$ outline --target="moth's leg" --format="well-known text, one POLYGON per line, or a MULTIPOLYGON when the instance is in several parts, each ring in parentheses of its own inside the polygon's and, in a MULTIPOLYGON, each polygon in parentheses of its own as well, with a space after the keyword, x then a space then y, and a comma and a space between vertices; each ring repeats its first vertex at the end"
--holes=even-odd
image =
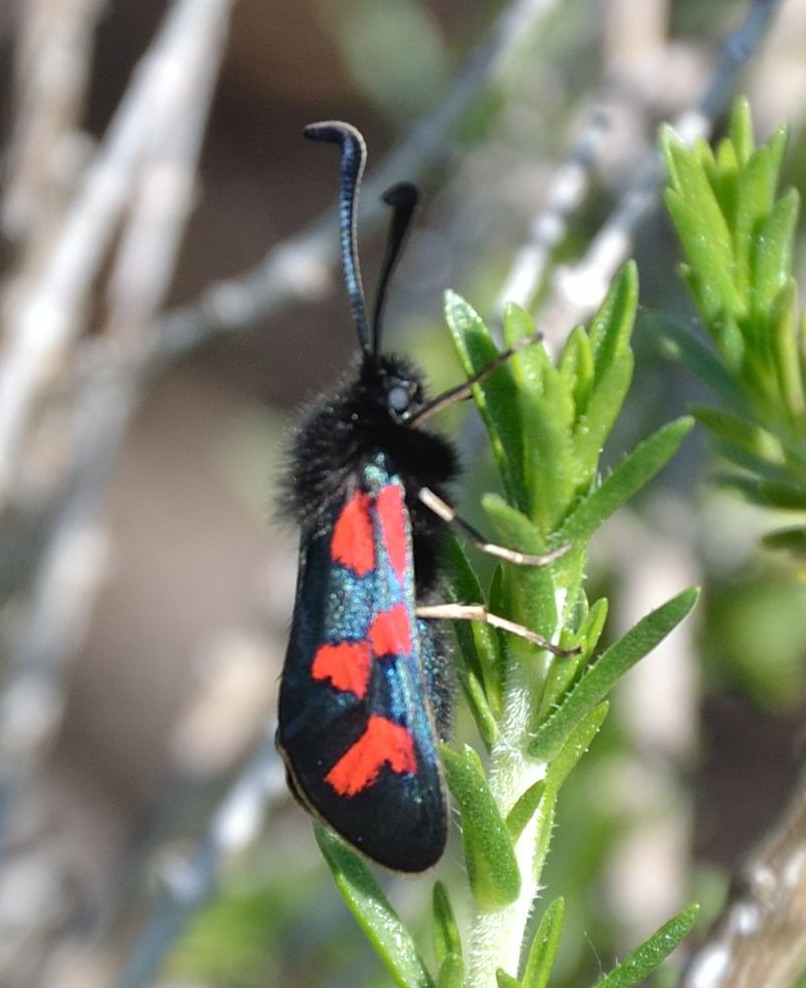
POLYGON ((540 635, 517 623, 490 612, 482 605, 470 605, 451 603, 417 606, 416 611, 417 616, 426 619, 458 620, 479 621, 518 636, 541 648, 546 650, 559 657, 569 657, 580 653, 581 648, 563 649, 556 646, 540 635))
POLYGON ((463 532, 477 549, 489 555, 523 566, 543 566, 549 564, 569 551, 571 545, 565 545, 544 554, 529 554, 488 542, 480 532, 459 516, 451 506, 426 486, 418 491, 419 500, 438 517, 448 524, 454 526, 463 532))
POLYGON ((542 333, 536 332, 519 340, 512 346, 500 352, 495 358, 464 382, 444 392, 430 401, 415 415, 408 422, 413 426, 419 425, 428 418, 457 402, 471 397, 473 386, 486 379, 518 352, 540 341, 544 338, 542 333))

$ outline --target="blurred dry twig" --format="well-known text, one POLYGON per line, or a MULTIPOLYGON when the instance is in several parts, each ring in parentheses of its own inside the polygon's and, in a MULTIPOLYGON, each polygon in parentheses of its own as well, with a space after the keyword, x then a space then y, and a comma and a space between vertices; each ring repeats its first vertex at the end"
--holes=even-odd
MULTIPOLYGON (((138 71, 104 141, 89 164, 63 220, 51 230, 49 248, 29 252, 44 258, 34 271, 22 270, 7 295, 4 344, 0 353, 0 504, 28 495, 28 461, 38 426, 33 417, 53 389, 70 391, 80 368, 78 345, 90 351, 93 373, 79 380, 72 426, 65 437, 73 453, 65 458, 63 473, 37 482, 51 487, 42 497, 58 506, 33 584, 32 605, 16 646, 18 675, 25 678, 28 704, 37 702, 31 683, 41 684, 41 709, 57 714, 58 676, 64 658, 79 639, 90 609, 102 554, 75 552, 77 546, 99 545, 99 509, 107 473, 103 467, 116 453, 138 395, 138 376, 116 374, 121 363, 149 348, 143 337, 170 281, 179 240, 190 210, 198 150, 224 42, 231 0, 177 0, 138 71), (108 318, 96 343, 85 339, 91 292, 115 236, 120 236, 108 288, 108 318), (76 559, 87 559, 88 566, 76 566, 76 559)), ((52 717, 29 715, 29 721, 40 725, 41 737, 29 736, 23 745, 8 719, 0 724, 4 752, 33 754, 53 728, 52 717)))
POLYGON ((751 855, 742 869, 734 891, 719 922, 690 963, 680 988, 791 988, 806 967, 806 789, 801 785, 786 812, 751 855))
MULTIPOLYGON (((199 147, 223 50, 232 0, 175 0, 97 150, 81 130, 84 91, 91 58, 91 37, 102 5, 90 2, 70 4, 41 0, 18 6, 18 111, 12 147, 12 178, 2 207, 5 228, 16 248, 16 268, 4 295, 4 328, 0 358, 0 525, 12 531, 22 518, 39 531, 30 571, 20 572, 19 558, 4 558, 4 573, 9 594, 25 597, 23 616, 6 643, 9 659, 0 705, 0 819, 7 826, 18 789, 29 777, 59 725, 64 704, 65 663, 82 638, 103 576, 106 540, 103 503, 107 480, 142 387, 138 375, 117 375, 119 364, 138 365, 133 356, 148 349, 145 338, 172 276, 177 249, 191 207, 199 147), (94 339, 86 335, 92 319, 93 293, 107 265, 110 271, 102 330, 94 339)), ((0 915, 5 950, 0 962, 7 984, 48 965, 48 950, 34 958, 24 944, 46 937, 46 929, 21 928, 19 915, 0 915)), ((52 870, 55 862, 33 847, 29 869, 52 870)), ((30 923, 40 924, 49 912, 31 910, 30 923)), ((48 875, 44 888, 58 884, 58 876, 48 875)))
POLYGON ((175 867, 164 870, 164 889, 162 900, 149 916, 136 941, 116 982, 116 988, 139 988, 149 984, 182 933, 188 920, 209 901, 219 884, 222 866, 229 857, 252 841, 264 824, 267 808, 270 802, 286 792, 285 774, 275 751, 272 730, 238 775, 212 817, 206 834, 188 858, 177 862, 175 867))
MULTIPOLYGON (((120 254, 111 302, 120 304, 125 293, 129 305, 149 306, 151 316, 169 274, 179 232, 167 236, 166 223, 182 230, 194 174, 187 175, 187 158, 195 162, 200 132, 225 36, 226 19, 232 0, 179 0, 171 8, 158 38, 143 60, 101 146, 86 169, 63 222, 51 233, 41 268, 32 279, 23 274, 6 301, 5 330, 0 365, 0 505, 13 500, 31 416, 57 378, 71 348, 85 328, 89 294, 115 236, 129 211, 124 253, 120 254), (131 252, 142 247, 142 238, 149 237, 153 249, 155 232, 161 245, 158 268, 147 263, 138 285, 131 284, 131 252), (155 191, 159 199, 159 210, 152 209, 155 191), (147 291, 146 278, 154 282, 154 289, 147 291), (140 189, 140 202, 133 197, 133 189, 140 189), (153 229, 158 215, 161 230, 153 229)), ((144 263, 142 248, 136 261, 144 263)))

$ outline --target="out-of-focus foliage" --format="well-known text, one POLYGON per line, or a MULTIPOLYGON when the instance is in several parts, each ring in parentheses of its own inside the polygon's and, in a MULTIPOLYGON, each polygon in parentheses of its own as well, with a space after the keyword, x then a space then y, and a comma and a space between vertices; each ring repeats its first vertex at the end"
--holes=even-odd
POLYGON ((724 457, 736 468, 721 480, 754 504, 791 513, 794 523, 764 536, 767 545, 806 554, 806 522, 800 521, 806 508, 806 325, 798 309, 797 285, 792 273, 794 244, 800 201, 794 188, 779 196, 777 189, 786 142, 786 130, 780 129, 768 142, 756 147, 748 102, 737 102, 728 135, 713 152, 705 141, 697 141, 692 149, 684 148, 669 130, 663 142, 669 172, 668 207, 687 257, 683 273, 715 350, 709 353, 692 334, 677 334, 679 348, 722 399, 723 408, 699 407, 695 414, 711 430, 724 457))
POLYGON ((318 5, 342 51, 345 63, 362 94, 391 116, 411 118, 446 85, 449 77, 449 55, 439 24, 426 5, 415 0, 396 0, 395 4, 378 3, 373 0, 326 0, 318 5))

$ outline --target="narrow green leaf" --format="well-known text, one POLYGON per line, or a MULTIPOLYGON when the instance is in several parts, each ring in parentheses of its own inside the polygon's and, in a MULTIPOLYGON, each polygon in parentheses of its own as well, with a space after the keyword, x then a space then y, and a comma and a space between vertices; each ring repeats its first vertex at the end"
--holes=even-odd
POLYGON ((729 141, 722 141, 716 151, 714 167, 705 164, 709 180, 713 188, 721 209, 727 220, 730 227, 734 227, 738 204, 739 169, 735 151, 729 141))
POLYGON ((520 874, 509 832, 490 791, 481 764, 475 751, 467 746, 461 755, 445 745, 440 745, 448 783, 460 811, 465 859, 472 892, 479 907, 486 910, 495 910, 515 900, 520 890, 520 874))
POLYGON ((776 372, 778 387, 778 398, 783 407, 781 411, 795 424, 804 409, 804 396, 801 360, 797 337, 797 289, 794 279, 790 278, 769 308, 769 341, 776 372))
POLYGON ((546 783, 547 789, 556 795, 572 770, 587 751, 605 719, 609 708, 609 703, 604 701, 592 709, 571 732, 559 751, 552 760, 547 770, 546 783))
POLYGON ((545 988, 548 984, 558 949, 564 916, 565 904, 563 898, 556 898, 546 909, 541 919, 530 949, 522 981, 524 988, 545 988))
POLYGON ((462 956, 462 946, 459 932, 447 890, 444 884, 438 881, 434 885, 432 901, 434 921, 434 953, 437 964, 440 968, 447 956, 462 956))
POLYGON ((755 455, 762 455, 766 452, 761 439, 762 433, 758 426, 749 417, 745 418, 732 413, 704 406, 694 405, 693 411, 697 419, 719 438, 745 449, 755 455))
MULTIPOLYGON (((498 639, 492 628, 481 622, 456 621, 454 628, 465 664, 481 685, 491 710, 496 711, 500 709, 502 683, 501 684, 502 666, 498 639)), ((461 546, 455 539, 450 539, 448 549, 451 577, 451 594, 456 602, 466 604, 486 604, 486 599, 480 583, 461 546)))
POLYGON ((537 811, 536 839, 532 866, 534 879, 539 883, 550 847, 551 841, 554 831, 557 798, 556 793, 552 793, 546 790, 537 811))
MULTIPOLYGON (((744 312, 744 302, 732 278, 732 258, 724 259, 718 251, 712 250, 712 243, 709 238, 707 223, 698 211, 698 206, 683 200, 674 192, 667 190, 666 204, 686 256, 692 269, 697 272, 695 300, 707 324, 713 323, 726 310, 740 314, 744 312)), ((725 228, 724 219, 720 215, 720 226, 725 228)))
MULTIPOLYGON (((587 664, 596 647, 604 627, 608 608, 606 599, 600 598, 593 605, 578 632, 576 638, 582 650, 579 655, 565 657, 550 663, 539 705, 535 715, 534 724, 538 725, 548 718, 579 673, 579 670, 587 664)), ((561 638, 561 646, 566 648, 566 642, 561 638)))
MULTIPOLYGON (((485 748, 489 751, 499 736, 498 723, 489 703, 483 687, 473 671, 469 668, 465 668, 458 673, 461 686, 485 748)), ((461 624, 467 624, 471 622, 454 622, 457 627, 461 624)), ((464 645, 460 643, 460 651, 464 654, 464 645)))
POLYGON ((668 177, 668 185, 672 188, 679 188, 681 181, 677 166, 679 156, 678 149, 685 151, 686 147, 677 133, 669 123, 662 123, 659 130, 659 142, 665 163, 668 177))
POLYGON ((711 150, 702 142, 697 142, 690 150, 682 142, 669 140, 664 145, 667 161, 673 161, 675 167, 670 172, 673 179, 674 198, 686 206, 686 214, 678 233, 688 246, 688 242, 696 240, 696 233, 710 233, 709 242, 712 257, 718 267, 728 271, 733 259, 733 243, 730 231, 715 196, 706 174, 705 159, 711 156, 711 150))
MULTIPOLYGON (((583 650, 580 654, 556 659, 549 664, 541 697, 534 715, 534 723, 536 727, 549 717, 558 704, 561 698, 568 690, 579 674, 580 669, 588 663, 592 650, 580 642, 583 650)), ((566 643, 562 642, 563 648, 566 643)))
POLYGON ((806 490, 793 479, 790 483, 783 482, 779 483, 764 480, 753 476, 733 474, 720 474, 714 479, 722 486, 735 490, 752 503, 781 510, 806 511, 806 490))
POLYGON ((632 380, 634 359, 631 349, 626 349, 617 362, 613 363, 600 377, 597 373, 597 381, 592 392, 587 408, 576 424, 573 437, 573 453, 579 474, 587 479, 595 475, 603 447, 621 410, 632 380))
POLYGON ((626 263, 617 273, 601 306, 591 320, 590 337, 597 380, 601 379, 608 369, 620 361, 628 350, 638 304, 638 277, 636 264, 632 261, 626 263))
POLYGON ((521 988, 521 982, 517 979, 509 975, 502 969, 497 969, 496 974, 497 988, 521 988))
MULTIPOLYGON (((757 157, 761 160, 757 166, 758 183, 764 186, 763 195, 763 200, 766 204, 766 211, 770 210, 774 204, 776 192, 782 168, 783 159, 785 154, 789 135, 787 126, 782 124, 767 141, 756 149, 752 157, 757 157)), ((755 161, 748 162, 747 170, 751 171, 755 161)))
MULTIPOLYGON (((505 364, 481 385, 473 387, 473 397, 488 432, 495 457, 509 498, 522 506, 527 502, 521 469, 524 462, 520 411, 518 401, 518 392, 510 370, 505 364)), ((454 292, 448 291, 445 295, 445 316, 459 358, 467 375, 471 376, 490 364, 498 356, 498 351, 483 320, 467 302, 454 292)))
POLYGON ((499 530, 500 535, 508 548, 531 554, 542 554, 554 548, 554 544, 549 544, 536 524, 520 510, 510 504, 499 495, 491 493, 482 496, 482 507, 499 530))
POLYGON ((574 406, 577 410, 587 408, 594 381, 595 367, 590 338, 583 327, 577 327, 570 334, 560 356, 558 367, 561 375, 573 397, 574 406))
POLYGON ((585 498, 565 522, 556 537, 558 544, 575 544, 587 541, 600 525, 656 475, 674 454, 684 438, 693 426, 693 418, 683 417, 664 426, 651 436, 640 443, 620 462, 598 488, 585 498))
POLYGON ((462 988, 464 977, 464 963, 462 957, 456 954, 449 954, 443 960, 439 968, 437 983, 437 988, 462 988))
POLYGON ((517 504, 546 534, 554 530, 566 511, 568 503, 576 494, 580 481, 572 444, 573 432, 576 415, 571 391, 557 369, 549 364, 540 380, 540 386, 522 390, 520 396, 524 446, 524 476, 528 486, 527 501, 517 504))
POLYGON ((778 456, 774 457, 775 462, 749 453, 721 439, 716 438, 712 441, 714 447, 720 456, 744 470, 754 473, 773 482, 787 483, 791 476, 787 467, 781 462, 782 456, 780 449, 778 456))
POLYGON ((781 124, 767 144, 774 146, 776 158, 773 167, 776 180, 781 171, 784 157, 789 139, 789 124, 781 124))
POLYGON ((799 213, 799 195, 793 188, 777 202, 758 228, 750 246, 752 260, 753 310, 759 313, 765 313, 781 289, 791 277, 794 245, 799 213))
POLYGON ((747 403, 734 375, 729 371, 716 350, 687 327, 672 319, 657 317, 653 320, 653 325, 657 325, 659 333, 668 340, 675 354, 689 370, 697 376, 737 412, 747 413, 747 403))
POLYGON ((693 406, 691 410, 696 419, 704 425, 718 438, 724 442, 741 450, 754 458, 767 461, 774 465, 779 464, 783 459, 780 445, 777 439, 750 418, 746 419, 734 414, 716 409, 702 406, 693 406))
POLYGON ((594 988, 633 988, 655 970, 660 964, 682 941, 692 928, 700 907, 695 904, 667 923, 596 983, 594 988))
POLYGON ((705 319, 706 326, 723 360, 731 371, 740 378, 746 369, 745 364, 747 359, 748 341, 741 328, 740 322, 744 325, 747 321, 747 312, 740 308, 723 310, 705 319))
POLYGON ((506 822, 513 844, 517 842, 525 828, 537 810, 545 790, 545 780, 539 780, 527 789, 518 799, 507 816, 506 822))
POLYGON ((316 822, 314 829, 316 840, 334 878, 335 883, 359 925, 381 958, 390 974, 401 988, 431 988, 433 983, 418 953, 413 939, 361 858, 330 830, 316 822))
POLYGON ((584 645, 585 651, 591 653, 598 643, 606 621, 608 612, 608 602, 606 598, 600 598, 591 605, 589 612, 580 629, 579 636, 584 645))
POLYGON ((806 556, 806 527, 799 526, 788 528, 780 529, 765 535, 762 540, 763 545, 773 549, 787 550, 798 556, 806 556))
POLYGON ((663 640, 690 611, 699 594, 695 587, 681 593, 642 619, 617 642, 606 650, 593 665, 589 667, 567 695, 556 712, 538 727, 529 748, 529 753, 532 757, 550 760, 558 753, 573 730, 604 698, 623 675, 663 640))
POLYGON ((516 304, 508 301, 504 308, 502 329, 504 342, 508 348, 519 346, 525 338, 532 337, 531 345, 525 347, 521 346, 510 360, 513 376, 520 389, 541 389, 542 385, 541 378, 548 369, 554 370, 553 366, 544 342, 537 334, 535 323, 531 314, 516 304))
MULTIPOLYGON (((520 349, 512 359, 512 365, 515 370, 514 376, 521 388, 542 388, 543 384, 542 378, 548 369, 554 369, 546 347, 541 341, 536 341, 533 345, 520 349)), ((509 347, 517 346, 525 337, 535 334, 536 328, 532 315, 516 304, 511 302, 505 304, 502 327, 504 343, 509 347)))
POLYGON ((603 445, 621 409, 632 378, 634 358, 629 343, 635 320, 638 298, 637 272, 634 263, 628 263, 617 274, 604 301, 590 323, 590 342, 594 365, 594 381, 585 404, 577 405, 573 434, 573 453, 579 477, 594 477, 603 445))
MULTIPOLYGON (((552 362, 544 346, 540 344, 521 349, 512 359, 513 373, 519 384, 519 409, 522 437, 522 474, 526 487, 526 500, 513 502, 540 526, 542 531, 549 532, 555 527, 575 489, 577 480, 575 465, 570 455, 570 439, 576 416, 573 394, 568 380, 552 362), (552 464, 552 470, 546 470, 546 463, 552 464)), ((505 341, 512 345, 534 328, 531 317, 516 306, 508 305, 505 313, 504 324, 505 341)))
MULTIPOLYGON (((526 337, 533 336, 536 331, 534 320, 529 312, 514 302, 505 302, 503 317, 503 338, 507 347, 513 347, 526 337)), ((536 344, 541 341, 535 340, 536 344)))
POLYGON ((754 149, 754 142, 750 104, 746 97, 740 97, 735 101, 730 123, 729 136, 736 153, 737 160, 740 166, 745 165, 754 149))
POLYGON ((750 304, 754 302, 750 294, 751 284, 751 261, 753 253, 753 242, 759 227, 773 210, 775 189, 778 177, 776 148, 773 142, 761 147, 753 154, 745 167, 739 173, 738 182, 736 215, 732 223, 736 262, 734 277, 741 292, 750 304))

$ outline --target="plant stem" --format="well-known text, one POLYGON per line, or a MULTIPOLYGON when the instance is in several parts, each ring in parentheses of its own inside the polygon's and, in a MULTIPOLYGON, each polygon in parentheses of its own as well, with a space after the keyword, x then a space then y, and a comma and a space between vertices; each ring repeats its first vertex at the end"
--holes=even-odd
MULTIPOLYGON (((521 878, 520 894, 513 902, 497 911, 477 911, 472 927, 467 982, 468 988, 488 988, 496 983, 495 973, 500 967, 513 976, 517 975, 522 951, 525 931, 539 887, 534 858, 539 827, 545 825, 544 815, 538 810, 514 846, 521 878)), ((509 812, 520 795, 546 775, 546 763, 530 758, 525 754, 533 709, 530 700, 534 686, 534 668, 518 656, 510 665, 510 680, 505 696, 500 735, 491 752, 489 776, 490 788, 504 817, 509 812)))

